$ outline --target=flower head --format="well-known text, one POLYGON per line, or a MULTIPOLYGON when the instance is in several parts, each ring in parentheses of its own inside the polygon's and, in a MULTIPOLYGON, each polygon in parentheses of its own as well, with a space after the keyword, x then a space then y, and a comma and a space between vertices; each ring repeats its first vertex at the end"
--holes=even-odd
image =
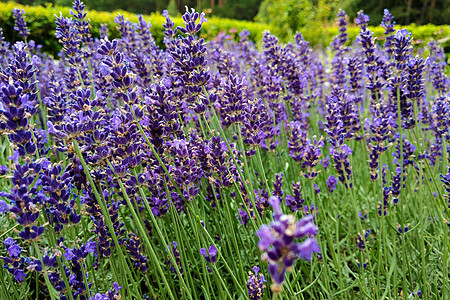
POLYGON ((15 19, 14 26, 14 30, 18 32, 21 37, 26 38, 27 38, 30 32, 25 21, 24 22, 23 14, 24 16, 24 11, 25 10, 21 9, 14 8, 13 11, 14 21, 15 19))
POLYGON ((203 255, 208 263, 214 263, 217 261, 217 257, 216 256, 218 251, 214 245, 211 245, 207 251, 205 248, 201 248, 200 250, 200 254, 203 255))
POLYGON ((269 225, 262 225, 256 233, 260 238, 258 245, 263 254, 261 259, 269 263, 269 272, 274 282, 272 286, 272 291, 276 292, 280 290, 285 277, 285 272, 291 269, 295 262, 299 257, 306 260, 311 260, 312 253, 320 252, 320 248, 317 241, 314 237, 317 232, 317 227, 313 224, 314 215, 308 215, 297 222, 295 216, 283 214, 280 207, 280 200, 276 197, 270 197, 269 202, 274 209, 273 218, 273 222, 269 225), (307 238, 303 243, 296 243, 294 239, 300 239, 307 238))
POLYGON ((264 291, 266 279, 262 273, 257 274, 260 270, 260 268, 254 265, 253 270, 253 274, 250 270, 247 282, 247 291, 250 299, 254 300, 258 300, 261 299, 264 291))

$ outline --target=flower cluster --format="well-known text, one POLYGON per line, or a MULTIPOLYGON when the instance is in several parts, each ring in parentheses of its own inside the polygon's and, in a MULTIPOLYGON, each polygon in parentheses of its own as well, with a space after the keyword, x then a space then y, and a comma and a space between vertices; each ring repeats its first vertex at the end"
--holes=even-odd
POLYGON ((23 9, 19 9, 15 8, 14 10, 13 8, 14 26, 14 30, 18 32, 21 37, 25 39, 27 38, 30 32, 25 21, 23 16, 25 12, 24 11, 23 9))
POLYGON ((260 239, 257 245, 263 253, 262 260, 269 262, 269 272, 274 283, 271 287, 272 291, 279 292, 283 289, 281 286, 284 281, 286 271, 291 270, 296 260, 300 258, 310 261, 313 253, 321 252, 317 241, 314 237, 317 232, 317 227, 313 224, 314 215, 309 215, 297 221, 293 215, 284 215, 280 206, 280 200, 276 197, 270 197, 269 202, 273 209, 273 221, 270 225, 262 225, 256 234, 260 239), (298 243, 294 240, 307 237, 302 243, 298 243))
POLYGON ((266 279, 262 273, 259 273, 260 269, 260 268, 256 266, 252 268, 254 273, 253 273, 249 271, 249 273, 247 281, 247 290, 249 298, 253 300, 257 300, 261 299, 264 291, 266 279))
POLYGON ((0 256, 0 259, 3 259, 4 265, 3 267, 11 274, 13 275, 15 280, 21 283, 27 275, 27 270, 33 270, 38 272, 42 271, 42 264, 40 260, 31 260, 30 258, 22 256, 22 248, 18 245, 16 241, 9 237, 3 241, 5 246, 8 253, 7 257, 0 256))
MULTIPOLYGON (((178 245, 177 242, 174 241, 172 244, 172 250, 169 244, 166 250, 167 251, 171 251, 174 257, 175 257, 176 263, 178 266, 181 274, 183 274, 183 269, 181 266, 181 259, 179 250, 177 249, 178 245)), ((173 273, 177 274, 176 270, 173 266, 173 265, 170 259, 168 261, 169 266, 170 264, 170 269, 173 273)), ((169 258, 169 255, 168 256, 169 258)))

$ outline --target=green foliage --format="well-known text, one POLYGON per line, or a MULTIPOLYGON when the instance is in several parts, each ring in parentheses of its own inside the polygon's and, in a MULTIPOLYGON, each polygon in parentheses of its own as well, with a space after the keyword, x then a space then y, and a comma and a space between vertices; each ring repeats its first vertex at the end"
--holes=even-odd
POLYGON ((197 8, 200 12, 201 8, 209 9, 210 8, 213 14, 219 17, 229 18, 252 21, 257 14, 262 0, 244 0, 246 1, 238 0, 227 0, 223 1, 223 5, 216 5, 211 8, 211 1, 208 0, 201 3, 201 6, 197 8))
POLYGON ((311 0, 285 0, 281 1, 275 0, 264 0, 260 7, 259 12, 256 18, 259 21, 270 24, 278 29, 277 35, 282 38, 289 34, 295 33, 300 28, 310 23, 313 19, 313 6, 311 0))
MULTIPOLYGON (((185 6, 194 7, 199 11, 204 10, 210 10, 212 14, 219 17, 252 21, 259 11, 259 17, 263 18, 267 16, 267 9, 274 10, 274 18, 267 19, 267 23, 273 23, 277 26, 288 28, 305 22, 304 15, 307 19, 312 17, 318 22, 328 22, 333 21, 339 8, 344 9, 353 20, 359 10, 364 10, 371 18, 370 25, 378 25, 382 19, 384 9, 388 8, 395 17, 395 21, 399 24, 406 24, 415 23, 421 25, 429 23, 440 25, 448 23, 450 12, 449 0, 406 0, 402 1, 394 0, 303 0, 296 1, 292 0, 96 0, 84 1, 88 9, 107 11, 113 11, 119 9, 136 13, 149 14, 156 11, 161 11, 170 7, 176 7, 179 12, 183 12, 185 6), (280 21, 289 17, 288 23, 282 23, 274 20, 280 21), (299 8, 308 10, 299 12, 301 17, 297 18, 299 8), (308 16, 307 12, 312 9, 312 14, 308 16), (286 10, 276 10, 281 6, 286 10)), ((49 2, 53 5, 72 6, 72 0, 17 0, 16 2, 26 5, 44 5, 49 2)), ((311 25, 319 24, 314 21, 311 25)), ((176 11, 168 11, 173 14, 176 11)))
MULTIPOLYGON (((20 39, 16 34, 14 30, 14 20, 12 15, 12 11, 15 7, 25 10, 25 18, 31 33, 29 39, 36 41, 37 44, 43 45, 43 50, 51 54, 56 55, 61 48, 55 36, 55 15, 59 16, 60 12, 67 17, 72 17, 69 13, 70 8, 61 6, 27 6, 18 4, 14 2, 8 2, 0 7, 0 27, 4 29, 4 33, 7 40, 13 43, 20 39)), ((224 31, 230 32, 232 37, 238 39, 238 35, 232 33, 237 33, 245 29, 250 32, 250 40, 255 41, 261 41, 263 31, 272 29, 270 25, 212 17, 208 17, 208 22, 204 24, 200 34, 201 38, 212 39, 217 36, 219 32, 224 31)), ((120 13, 132 22, 137 23, 138 19, 137 15, 127 12, 119 10, 111 12, 102 12, 91 10, 87 12, 87 17, 90 21, 91 31, 94 37, 99 37, 99 29, 101 24, 107 24, 111 39, 119 36, 117 25, 114 21, 115 16, 120 13)), ((157 44, 163 48, 163 26, 165 19, 160 13, 154 13, 150 15, 144 15, 144 19, 152 24, 152 32, 157 44)), ((175 26, 182 25, 183 21, 181 17, 174 17, 175 26)))
MULTIPOLYGON (((414 24, 407 26, 397 26, 394 28, 398 29, 405 28, 412 33, 414 39, 413 44, 423 47, 432 39, 440 43, 447 53, 450 52, 450 25, 444 25, 442 26, 429 24, 427 25, 418 26, 414 24)), ((335 26, 329 27, 325 27, 322 25, 317 24, 317 26, 310 26, 306 28, 302 28, 299 30, 307 41, 309 41, 311 45, 325 47, 329 46, 332 40, 338 33, 338 28, 335 26)), ((377 37, 379 42, 384 43, 383 36, 384 29, 379 26, 369 26, 369 29, 374 32, 374 36, 377 37)), ((354 41, 356 36, 359 35, 359 27, 355 26, 350 26, 348 29, 349 37, 349 41, 354 41)), ((352 42, 348 42, 349 46, 352 42)))
MULTIPOLYGON (((358 11, 362 9, 371 16, 371 30, 375 32, 375 36, 381 37, 383 29, 377 26, 381 21, 384 8, 389 8, 398 24, 407 24, 414 21, 420 24, 431 22, 438 24, 445 24, 449 21, 441 16, 450 14, 450 6, 443 6, 441 2, 432 1, 428 6, 432 11, 426 11, 426 3, 421 6, 413 0, 402 2, 388 0, 380 4, 376 1, 346 0, 342 1, 332 0, 264 0, 260 7, 256 20, 270 25, 275 29, 274 34, 285 40, 291 40, 295 32, 301 32, 311 45, 318 46, 328 46, 337 32, 337 28, 332 25, 339 8, 343 8, 348 12, 350 19, 354 19, 358 11)), ((432 38, 441 42, 446 52, 450 52, 450 33, 448 25, 430 25, 418 26, 413 23, 406 26, 402 25, 398 27, 406 28, 412 32, 418 44, 426 43, 432 38)), ((349 41, 359 34, 359 27, 349 27, 349 41)))
POLYGON ((298 1, 294 0, 264 0, 260 6, 256 20, 265 23, 270 24, 277 29, 276 34, 279 37, 285 38, 294 34, 304 28, 313 29, 317 31, 323 30, 323 24, 331 24, 335 18, 339 8, 346 6, 346 3, 353 0, 340 1, 334 0, 302 0, 298 1))
POLYGON ((167 7, 167 10, 170 16, 178 16, 180 14, 176 5, 175 0, 170 0, 170 1, 167 7))
MULTIPOLYGON (((124 10, 135 13, 148 14, 165 9, 167 9, 170 15, 177 15, 177 12, 184 12, 186 6, 191 7, 195 7, 197 11, 210 10, 214 16, 244 20, 253 20, 257 13, 262 0, 177 0, 94 0, 88 1, 84 0, 87 9, 101 10, 104 11, 124 10)), ((55 6, 72 6, 72 0, 17 0, 18 3, 25 5, 44 5, 50 3, 55 6)))
MULTIPOLYGON (((208 40, 214 39, 220 31, 227 31, 232 38, 238 39, 238 33, 244 29, 250 31, 250 39, 258 44, 261 42, 263 30, 268 30, 280 37, 281 42, 288 42, 293 40, 294 28, 301 32, 313 47, 327 47, 338 32, 338 28, 334 26, 326 26, 327 22, 319 20, 331 17, 333 10, 329 3, 322 2, 321 11, 317 11, 316 19, 307 24, 302 21, 293 21, 282 26, 278 26, 275 20, 269 24, 250 22, 214 17, 208 17, 208 22, 204 24, 200 36, 208 40)), ((14 30, 14 20, 12 14, 13 8, 17 7, 25 10, 25 17, 31 32, 30 39, 43 46, 43 50, 55 56, 61 48, 55 37, 55 16, 61 12, 65 16, 70 17, 69 8, 61 6, 24 6, 11 1, 0 7, 0 27, 4 28, 4 33, 7 40, 13 43, 19 39, 14 30)), ((402 26, 397 28, 406 28, 414 34, 416 44, 425 45, 431 38, 440 42, 448 53, 450 50, 450 25, 441 26, 433 25, 418 26, 413 24, 408 26, 402 26)), ((100 24, 107 24, 111 39, 120 36, 113 18, 118 14, 122 14, 132 22, 138 22, 137 15, 119 10, 112 12, 102 12, 91 10, 86 13, 91 25, 91 31, 94 37, 98 37, 100 24)), ((165 18, 157 12, 143 17, 152 24, 154 38, 159 46, 163 48, 163 25, 165 18)), ((355 26, 349 26, 349 41, 359 34, 359 28, 355 26)), ((383 29, 379 27, 370 27, 377 37, 383 36, 383 29)), ((182 25, 182 17, 174 17, 175 26, 182 25)), ((287 20, 291 16, 287 13, 281 16, 287 20)), ((273 8, 268 7, 266 12, 272 12, 273 8)), ((291 14, 296 14, 295 9, 291 9, 291 14)), ((303 5, 307 6, 309 2, 305 1, 303 5)))
POLYGON ((450 12, 449 0, 438 1, 434 0, 430 1, 418 0, 407 0, 403 1, 393 0, 384 0, 380 5, 379 1, 356 0, 352 0, 343 6, 351 18, 355 17, 358 11, 362 9, 368 14, 370 15, 372 25, 380 24, 384 8, 388 8, 395 17, 395 21, 399 24, 409 24, 413 22, 421 25, 429 23, 438 24, 448 24, 450 12))

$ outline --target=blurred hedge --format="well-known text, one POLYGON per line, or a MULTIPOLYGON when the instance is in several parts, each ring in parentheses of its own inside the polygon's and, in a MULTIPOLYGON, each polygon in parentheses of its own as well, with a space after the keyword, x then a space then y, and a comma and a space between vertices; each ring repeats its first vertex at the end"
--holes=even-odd
MULTIPOLYGON (((405 28, 412 33, 414 45, 423 46, 432 39, 439 42, 445 49, 446 53, 450 52, 450 25, 435 25, 431 24, 419 26, 412 24, 405 26, 396 26, 395 29, 405 28)), ((328 46, 332 40, 339 32, 337 27, 327 27, 319 24, 316 26, 311 26, 302 30, 301 31, 305 39, 315 46, 328 46)), ((379 26, 375 27, 369 25, 369 29, 374 32, 374 36, 383 43, 384 29, 379 26)), ((349 44, 355 41, 356 36, 359 35, 359 27, 355 26, 349 26, 348 30, 349 38, 349 44)))
MULTIPOLYGON (((55 55, 61 48, 55 36, 55 15, 59 16, 60 12, 66 17, 72 17, 69 12, 70 7, 55 6, 49 5, 45 6, 29 6, 23 5, 13 2, 3 3, 0 7, 0 27, 3 28, 5 37, 7 41, 14 42, 19 39, 18 35, 14 32, 14 19, 11 11, 16 7, 25 10, 25 19, 30 30, 30 39, 43 46, 44 51, 55 55)), ((260 41, 264 30, 270 30, 269 25, 257 23, 212 17, 207 17, 208 22, 203 25, 200 35, 206 39, 211 39, 215 37, 222 31, 226 31, 236 38, 238 38, 238 33, 244 29, 249 30, 251 41, 260 41)), ((120 13, 132 22, 137 23, 138 19, 137 15, 124 11, 119 10, 112 12, 104 12, 89 10, 86 17, 90 20, 91 32, 94 37, 99 37, 99 29, 101 24, 107 24, 110 36, 112 38, 118 37, 119 33, 117 29, 117 25, 114 21, 115 16, 120 13)), ((152 24, 152 33, 158 45, 163 46, 163 24, 166 18, 158 13, 148 15, 144 15, 144 19, 152 24)), ((173 18, 176 26, 184 24, 181 17, 173 18)))
MULTIPOLYGON (((55 55, 61 47, 54 35, 56 15, 62 14, 67 17, 72 17, 69 13, 70 7, 52 6, 26 6, 11 2, 0 5, 0 27, 4 29, 5 38, 13 43, 19 38, 13 30, 14 22, 12 11, 15 7, 25 10, 25 18, 31 31, 30 38, 43 46, 44 51, 55 55)), ((250 39, 260 44, 263 31, 267 29, 282 38, 283 43, 293 39, 284 32, 277 32, 277 28, 272 28, 266 24, 242 21, 213 17, 208 17, 208 22, 204 24, 200 35, 208 40, 214 38, 222 31, 228 32, 231 37, 238 38, 238 32, 247 29, 250 33, 250 39)), ((446 47, 446 52, 450 52, 450 26, 425 25, 421 26, 410 25, 405 27, 412 32, 415 42, 423 45, 431 38, 440 41, 446 47)), ((132 22, 139 22, 136 15, 125 11, 101 12, 91 10, 86 13, 92 27, 91 31, 94 37, 98 37, 101 23, 107 24, 111 38, 119 36, 114 18, 118 13, 122 14, 132 22)), ((313 24, 300 31, 313 47, 325 47, 329 45, 333 38, 338 32, 338 28, 321 24, 313 24)), ((158 45, 162 46, 164 17, 158 13, 150 15, 144 15, 144 18, 152 24, 152 32, 158 45)), ((349 27, 349 40, 353 42, 359 31, 359 27, 349 27)), ((375 32, 375 36, 382 36, 383 31, 382 27, 369 27, 375 32)), ((181 17, 174 17, 175 25, 182 25, 181 17)))

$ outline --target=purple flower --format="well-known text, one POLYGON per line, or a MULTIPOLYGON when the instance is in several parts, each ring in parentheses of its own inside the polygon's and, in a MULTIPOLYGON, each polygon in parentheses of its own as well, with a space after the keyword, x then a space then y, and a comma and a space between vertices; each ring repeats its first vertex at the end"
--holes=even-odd
POLYGON ((130 256, 131 260, 133 263, 136 269, 142 272, 142 273, 146 273, 147 269, 147 259, 142 253, 142 247, 140 244, 139 239, 135 234, 131 233, 129 239, 125 242, 126 244, 126 249, 130 256))
POLYGON ((358 235, 357 244, 359 249, 361 250, 365 250, 367 241, 367 239, 372 231, 368 230, 367 231, 363 231, 363 235, 359 234, 358 235))
POLYGON ((108 296, 104 294, 96 293, 95 295, 89 298, 89 300, 109 300, 108 296))
POLYGON ((20 231, 19 234, 20 237, 25 240, 35 240, 39 238, 44 232, 44 227, 40 226, 34 226, 30 227, 25 227, 24 230, 20 231))
POLYGON ((438 96, 444 96, 447 91, 448 91, 449 83, 445 74, 445 69, 447 65, 445 53, 443 48, 437 42, 433 41, 428 43, 430 50, 430 55, 427 60, 427 64, 430 70, 430 78, 434 88, 438 91, 438 96))
POLYGON ((383 18, 381 24, 382 27, 386 29, 385 33, 386 35, 395 32, 394 27, 394 26, 396 23, 394 20, 394 16, 390 13, 388 9, 384 9, 384 13, 383 18))
POLYGON ((395 173, 393 173, 392 184, 391 190, 393 198, 393 201, 394 205, 398 204, 400 192, 401 192, 401 182, 402 168, 398 166, 395 170, 395 173))
POLYGON ((318 186, 317 183, 314 183, 313 186, 314 191, 315 189, 316 194, 318 194, 322 191, 321 190, 318 186))
POLYGON ((361 27, 361 30, 365 30, 367 28, 367 24, 370 20, 369 16, 367 15, 366 15, 362 10, 358 12, 357 17, 355 20, 355 23, 361 27))
POLYGON ((409 229, 410 224, 405 225, 402 229, 402 227, 399 223, 397 226, 398 233, 401 234, 406 233, 410 230, 409 229))
POLYGON ((20 281, 18 282, 22 282, 25 277, 26 277, 26 273, 22 270, 20 269, 18 269, 14 271, 14 276, 15 280, 20 281))
POLYGON ((307 238, 304 243, 300 244, 299 248, 298 246, 298 251, 300 254, 300 258, 310 261, 313 253, 317 253, 320 252, 320 248, 316 240, 311 238, 307 238))
POLYGON ((285 198, 286 205, 290 208, 291 212, 294 212, 303 208, 303 204, 305 200, 303 198, 301 194, 301 187, 300 182, 296 182, 298 183, 292 183, 293 194, 291 195, 286 195, 286 200, 285 198))
POLYGON ((208 263, 214 263, 217 261, 217 257, 216 256, 218 251, 214 245, 211 245, 207 251, 205 248, 201 248, 200 250, 200 254, 203 255, 208 263))
POLYGON ((337 186, 338 180, 334 177, 336 176, 330 175, 328 179, 326 181, 327 186, 330 193, 332 193, 336 188, 336 184, 337 186))
POLYGON ((247 281, 247 291, 250 299, 254 300, 258 300, 261 299, 264 291, 266 279, 262 273, 257 274, 260 270, 260 268, 254 265, 253 269, 254 275, 253 273, 249 271, 249 275, 247 281))
POLYGON ((12 246, 13 245, 17 244, 16 243, 11 237, 7 237, 4 241, 4 244, 7 248, 12 246))
POLYGON ((273 218, 273 222, 269 225, 262 225, 256 234, 260 239, 257 245, 263 253, 262 260, 269 262, 269 272, 275 284, 271 287, 274 292, 280 291, 286 271, 289 271, 299 257, 306 260, 311 260, 312 253, 320 252, 320 248, 314 236, 317 232, 317 227, 313 224, 314 215, 309 215, 297 221, 293 215, 286 215, 282 213, 278 197, 270 197, 269 202, 274 209, 273 218), (303 243, 296 243, 294 239, 307 238, 303 243))
POLYGON ((258 243, 258 246, 261 251, 265 251, 275 242, 275 238, 273 237, 271 227, 268 225, 262 225, 259 230, 256 234, 260 237, 260 239, 258 243))
POLYGON ((0 200, 0 214, 2 214, 6 211, 9 210, 9 206, 4 200, 0 200))
POLYGON ((25 21, 24 20, 23 16, 25 12, 23 11, 25 10, 21 9, 14 8, 13 11, 13 16, 15 21, 14 26, 14 30, 18 32, 21 37, 26 38, 29 34, 30 32, 25 21))
MULTIPOLYGON (((172 253, 175 259, 176 263, 179 268, 181 274, 183 274, 183 269, 181 266, 181 258, 179 250, 177 248, 178 244, 174 240, 172 244, 173 248, 174 249, 170 249, 170 247, 168 244, 166 251, 172 251, 172 253)), ((176 270, 173 266, 173 264, 171 260, 170 259, 166 262, 169 264, 170 268, 170 269, 173 273, 177 274, 176 270)))
POLYGON ((328 167, 330 163, 330 157, 328 155, 323 159, 322 163, 325 170, 327 170, 328 167))
POLYGON ((110 300, 121 299, 121 297, 118 291, 124 287, 118 285, 118 283, 114 282, 113 285, 114 290, 108 290, 106 294, 103 294, 97 293, 93 296, 90 297, 89 300, 110 300))
POLYGON ((33 271, 41 272, 43 270, 41 261, 37 259, 35 260, 31 263, 29 265, 27 268, 28 270, 33 271))
POLYGON ((336 37, 334 39, 331 44, 331 45, 335 50, 339 50, 347 41, 348 37, 347 28, 348 21, 347 23, 347 16, 346 12, 341 9, 340 9, 337 15, 338 18, 336 19, 338 23, 339 29, 340 34, 336 37))
POLYGON ((9 253, 9 254, 13 259, 16 258, 20 257, 21 251, 21 247, 20 247, 16 244, 15 244, 11 246, 7 249, 9 253))
POLYGON ((275 174, 274 191, 274 197, 275 195, 278 199, 282 199, 284 193, 282 189, 282 182, 284 174, 282 173, 278 173, 280 174, 275 174))
POLYGON ((330 154, 333 156, 334 164, 339 176, 339 180, 343 183, 346 188, 352 188, 353 185, 351 181, 352 169, 350 162, 348 157, 353 154, 353 150, 348 146, 346 144, 342 144, 339 148, 330 147, 330 154))
POLYGON ((192 35, 197 33, 201 28, 203 23, 207 22, 207 20, 205 17, 205 13, 203 12, 200 14, 193 9, 189 13, 187 6, 186 9, 186 13, 182 16, 184 23, 185 27, 177 27, 177 31, 178 30, 184 34, 188 34, 192 35), (200 21, 196 24, 197 19, 200 21))
POLYGON ((364 215, 363 215, 360 210, 358 213, 358 217, 362 220, 366 219, 367 217, 367 213, 366 211, 364 215))
POLYGON ((31 263, 29 258, 21 256, 21 247, 18 246, 16 241, 11 238, 12 237, 7 237, 3 242, 8 252, 9 256, 5 257, 0 256, 0 259, 3 259, 4 263, 3 267, 11 274, 14 275, 16 281, 22 282, 26 274, 25 272, 27 268, 26 267, 27 263, 29 265, 28 269, 31 270, 41 271, 42 267, 40 263, 35 262, 31 263), (32 267, 36 264, 36 268, 32 267))

